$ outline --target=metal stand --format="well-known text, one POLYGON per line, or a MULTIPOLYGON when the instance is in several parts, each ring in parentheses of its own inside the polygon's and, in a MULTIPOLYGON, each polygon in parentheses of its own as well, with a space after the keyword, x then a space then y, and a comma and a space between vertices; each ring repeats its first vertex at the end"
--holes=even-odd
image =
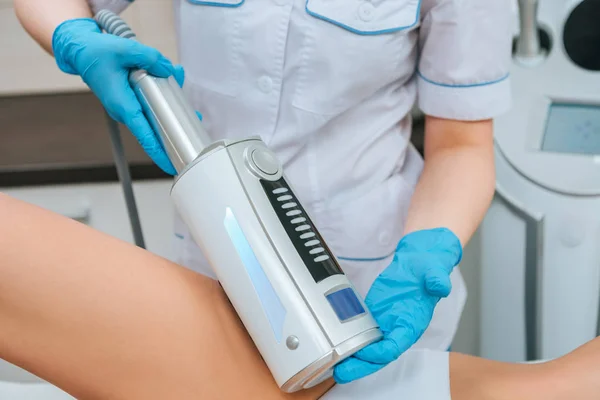
POLYGON ((132 181, 128 164, 121 139, 118 123, 105 112, 111 140, 114 159, 119 179, 121 183, 129 217, 135 244, 139 247, 145 249, 145 245, 141 225, 134 194, 132 181))

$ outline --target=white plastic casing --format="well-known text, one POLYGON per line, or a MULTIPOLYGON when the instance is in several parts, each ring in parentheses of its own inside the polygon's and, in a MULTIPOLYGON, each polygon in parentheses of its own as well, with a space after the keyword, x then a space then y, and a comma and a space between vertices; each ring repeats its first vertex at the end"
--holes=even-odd
MULTIPOLYGON (((171 196, 179 213, 213 269, 229 299, 249 333, 279 386, 288 393, 313 386, 332 375, 332 367, 361 348, 379 339, 382 335, 375 321, 361 299, 356 297, 366 312, 341 322, 325 295, 346 288, 355 289, 344 274, 335 274, 317 282, 296 249, 267 196, 260 180, 276 181, 283 179, 282 168, 261 140, 251 139, 233 143, 223 142, 211 146, 180 174, 172 189, 171 196), (258 151, 267 160, 268 174, 263 173, 253 161, 252 153, 258 151)), ((310 219, 303 209, 305 218, 310 219)))

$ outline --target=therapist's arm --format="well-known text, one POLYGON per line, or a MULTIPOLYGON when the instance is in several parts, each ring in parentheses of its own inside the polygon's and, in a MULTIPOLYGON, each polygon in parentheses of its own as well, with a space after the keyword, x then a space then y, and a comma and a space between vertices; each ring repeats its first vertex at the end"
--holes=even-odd
POLYGON ((507 112, 511 105, 511 87, 509 77, 511 58, 513 9, 511 0, 480 1, 475 0, 448 1, 444 0, 421 0, 422 21, 419 30, 419 60, 417 70, 418 106, 426 116, 425 145, 425 166, 410 213, 407 230, 412 231, 424 228, 447 227, 458 236, 464 247, 481 221, 493 196, 494 182, 492 119, 507 112))
POLYGON ((86 0, 14 0, 14 5, 17 17, 24 28, 35 41, 48 53, 52 54, 52 35, 57 26, 65 20, 77 18, 91 18, 92 14, 91 10, 86 0))
POLYGON ((411 202, 404 233, 445 226, 457 235, 463 246, 468 242, 482 220, 493 196, 495 184, 495 175, 493 149, 493 125, 491 120, 469 122, 445 119, 427 116, 425 126, 424 168, 411 202))

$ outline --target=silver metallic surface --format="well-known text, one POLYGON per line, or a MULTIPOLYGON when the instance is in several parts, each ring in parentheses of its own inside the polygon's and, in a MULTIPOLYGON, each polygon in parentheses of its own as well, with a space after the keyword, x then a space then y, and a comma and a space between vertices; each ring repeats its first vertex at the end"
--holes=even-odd
POLYGON ((269 151, 266 151, 262 149, 255 149, 251 155, 251 159, 258 169, 264 173, 269 175, 273 175, 277 173, 280 167, 280 164, 273 154, 269 151))
POLYGON ((189 164, 181 170, 175 178, 172 187, 173 188, 179 179, 181 179, 185 173, 191 169, 197 164, 202 161, 206 158, 217 152, 225 149, 229 146, 239 143, 249 141, 255 143, 261 140, 259 137, 250 137, 238 140, 233 140, 225 139, 217 141, 212 143, 208 146, 204 148, 200 154, 193 162, 189 164))
POLYGON ((136 35, 126 22, 122 20, 119 16, 108 10, 101 10, 94 16, 99 25, 107 32, 113 35, 129 39, 135 39, 136 35))
MULTIPOLYGON (((129 81, 141 104, 145 115, 164 148, 171 162, 178 173, 197 157, 203 149, 212 142, 195 112, 191 107, 182 90, 173 77, 165 78, 154 77, 142 70, 135 70, 130 73, 129 81)), ((107 10, 101 10, 95 16, 96 21, 108 33, 125 38, 136 40, 135 32, 117 15, 107 10)))
POLYGON ((296 350, 299 346, 300 343, 298 338, 295 336, 289 336, 286 340, 286 344, 289 349, 292 350, 296 350))
POLYGON ((333 367, 337 364, 350 356, 360 349, 380 339, 382 335, 379 329, 375 328, 361 333, 351 338, 337 346, 329 353, 305 368, 289 380, 282 386, 282 390, 289 393, 297 391, 301 389, 308 389, 317 385, 333 375, 333 367))
POLYGON ((195 111, 191 108, 182 90, 173 77, 166 78, 156 78, 141 70, 130 73, 130 83, 141 104, 148 121, 159 138, 171 162, 178 173, 198 157, 204 148, 210 145, 212 141, 203 127, 201 122, 195 111))
POLYGON ((516 47, 516 56, 520 58, 537 58, 541 53, 540 39, 538 31, 537 15, 539 0, 519 0, 520 28, 520 34, 517 40, 516 47))
POLYGON ((271 152, 262 145, 262 141, 258 141, 256 146, 250 146, 246 148, 243 155, 244 163, 249 171, 258 178, 268 180, 276 180, 282 178, 281 170, 282 172, 282 167, 276 157, 271 152))

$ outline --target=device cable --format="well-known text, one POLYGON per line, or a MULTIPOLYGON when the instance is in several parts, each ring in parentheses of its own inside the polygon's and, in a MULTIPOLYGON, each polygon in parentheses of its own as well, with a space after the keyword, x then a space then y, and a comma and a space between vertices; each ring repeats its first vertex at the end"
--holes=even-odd
MULTIPOLYGON (((118 176, 121 183, 135 244, 139 247, 145 249, 145 243, 138 210, 135 198, 130 170, 122 142, 119 127, 116 121, 105 112, 110 135, 113 154, 118 176)), ((101 28, 105 30, 107 33, 128 39, 135 39, 135 35, 132 29, 117 15, 107 10, 101 10, 95 15, 95 19, 101 28)))

